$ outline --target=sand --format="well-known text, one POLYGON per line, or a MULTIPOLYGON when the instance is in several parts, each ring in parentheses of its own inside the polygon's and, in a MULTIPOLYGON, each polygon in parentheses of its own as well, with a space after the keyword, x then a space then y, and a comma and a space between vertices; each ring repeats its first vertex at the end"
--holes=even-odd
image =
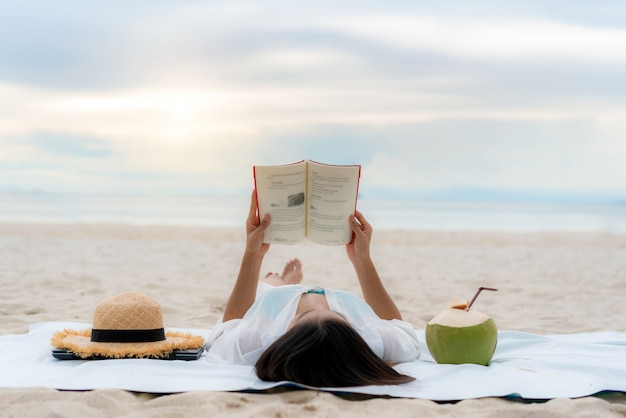
MULTIPOLYGON (((555 334, 612 330, 626 333, 626 311, 623 300, 626 290, 626 236, 603 233, 487 233, 404 231, 375 231, 372 247, 373 258, 389 290, 406 319, 420 329, 454 297, 470 298, 479 286, 497 287, 499 291, 482 294, 474 307, 492 316, 501 330, 516 330, 544 334, 555 334)), ((86 224, 54 225, 26 224, 0 224, 0 335, 26 333, 29 325, 46 321, 70 321, 91 322, 94 307, 104 298, 125 290, 139 290, 154 297, 162 304, 166 326, 210 329, 221 313, 238 269, 244 242, 244 228, 175 227, 86 224)), ((374 416, 555 417, 626 417, 626 394, 612 393, 578 399, 554 399, 543 403, 489 398, 439 404, 428 400, 373 398, 358 395, 342 397, 315 391, 276 390, 260 394, 213 392, 193 392, 165 395, 109 390, 66 392, 45 388, 0 389, 0 416, 126 416, 171 416, 288 417, 374 416)), ((285 260, 298 256, 304 264, 305 281, 359 293, 357 281, 342 247, 325 247, 306 242, 295 246, 273 246, 264 263, 264 271, 281 271, 285 260)))

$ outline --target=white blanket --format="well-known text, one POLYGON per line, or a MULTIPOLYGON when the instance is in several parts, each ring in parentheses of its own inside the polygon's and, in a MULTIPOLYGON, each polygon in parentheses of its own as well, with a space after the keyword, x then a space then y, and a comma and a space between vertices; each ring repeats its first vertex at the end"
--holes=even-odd
MULTIPOLYGON (((488 367, 473 365, 439 365, 434 362, 423 342, 422 356, 418 361, 397 365, 398 371, 417 377, 415 382, 397 386, 373 386, 320 390, 448 401, 492 396, 503 397, 510 396, 530 399, 575 398, 606 391, 626 392, 626 333, 609 332, 543 336, 518 332, 500 332, 498 346, 492 362, 488 367)), ((252 367, 211 363, 204 356, 194 362, 136 359, 85 361, 66 361, 54 359, 51 355, 50 338, 55 331, 65 328, 77 329, 88 328, 89 324, 52 322, 32 325, 28 334, 0 336, 0 387, 47 387, 66 390, 86 390, 112 388, 141 392, 168 393, 191 391, 238 391, 263 390, 292 383, 286 382, 263 382, 257 378, 252 367)), ((187 329, 186 331, 207 336, 210 330, 187 329)), ((424 331, 417 333, 424 343, 424 331)))

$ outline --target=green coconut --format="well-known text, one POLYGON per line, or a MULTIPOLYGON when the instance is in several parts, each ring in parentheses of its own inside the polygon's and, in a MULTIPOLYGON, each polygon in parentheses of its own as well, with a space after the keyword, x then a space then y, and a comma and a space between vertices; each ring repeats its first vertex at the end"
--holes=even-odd
POLYGON ((497 344, 498 335, 495 321, 490 317, 476 310, 465 310, 467 304, 461 304, 457 303, 434 318, 426 325, 425 334, 428 349, 437 363, 444 364, 461 364, 470 363, 488 366, 492 358, 497 344))

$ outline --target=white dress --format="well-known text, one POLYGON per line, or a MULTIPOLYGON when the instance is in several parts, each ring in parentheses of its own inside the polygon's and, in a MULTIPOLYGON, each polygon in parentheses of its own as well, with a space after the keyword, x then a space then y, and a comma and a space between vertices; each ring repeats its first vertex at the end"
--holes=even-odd
MULTIPOLYGON (((314 288, 310 286, 296 285, 272 286, 260 281, 256 301, 242 319, 234 319, 224 322, 220 319, 212 330, 209 340, 208 360, 221 363, 254 365, 264 350, 287 331, 288 325, 295 315, 302 294, 314 288)), ((367 343, 374 353, 384 360, 395 363, 415 360, 419 355, 419 344, 417 335, 411 324, 400 320, 384 320, 378 317, 366 302, 350 292, 328 289, 324 289, 325 294, 330 310, 342 314, 367 343)))

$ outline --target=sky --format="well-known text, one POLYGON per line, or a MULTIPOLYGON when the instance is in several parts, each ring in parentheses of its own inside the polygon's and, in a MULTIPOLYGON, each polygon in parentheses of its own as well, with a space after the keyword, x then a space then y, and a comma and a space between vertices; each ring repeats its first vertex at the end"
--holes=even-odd
POLYGON ((252 165, 286 164, 307 158, 331 164, 362 164, 361 193, 372 197, 506 198, 587 198, 626 201, 626 2, 619 0, 489 1, 266 1, 154 0, 0 1, 0 193, 242 194, 253 188, 252 165))

